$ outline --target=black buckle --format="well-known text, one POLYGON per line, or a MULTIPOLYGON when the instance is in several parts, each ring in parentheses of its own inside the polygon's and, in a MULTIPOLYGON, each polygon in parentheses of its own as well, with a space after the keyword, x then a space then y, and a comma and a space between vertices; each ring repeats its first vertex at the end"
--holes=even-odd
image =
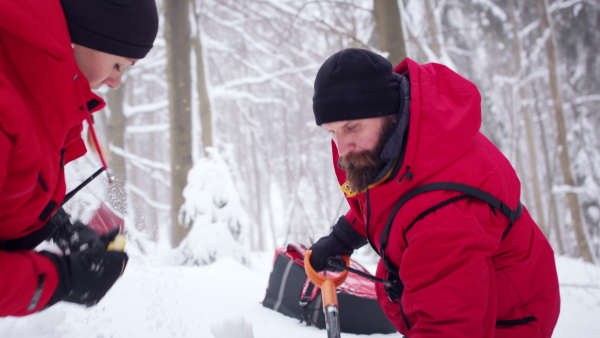
POLYGON ((384 288, 385 290, 389 300, 393 303, 397 304, 402 297, 404 286, 401 280, 396 276, 395 275, 388 272, 388 281, 392 284, 391 286, 387 286, 387 284, 384 288))
POLYGON ((306 296, 299 299, 299 305, 302 307, 304 307, 308 305, 309 299, 311 297, 306 296))

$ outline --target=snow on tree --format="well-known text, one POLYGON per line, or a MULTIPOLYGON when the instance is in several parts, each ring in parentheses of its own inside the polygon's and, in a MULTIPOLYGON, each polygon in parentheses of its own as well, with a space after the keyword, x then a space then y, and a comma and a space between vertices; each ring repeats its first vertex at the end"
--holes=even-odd
POLYGON ((249 231, 251 222, 241 203, 240 197, 235 185, 232 173, 228 165, 214 148, 207 148, 207 157, 199 159, 188 173, 188 182, 183 191, 185 201, 180 210, 180 223, 190 227, 190 231, 178 247, 174 249, 171 258, 171 263, 186 265, 205 265, 227 256, 232 257, 246 265, 249 251, 249 231))

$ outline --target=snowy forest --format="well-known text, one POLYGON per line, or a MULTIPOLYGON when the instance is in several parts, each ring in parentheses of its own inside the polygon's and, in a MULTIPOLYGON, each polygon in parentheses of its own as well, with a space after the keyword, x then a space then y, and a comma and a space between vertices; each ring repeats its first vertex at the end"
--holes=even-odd
MULTIPOLYGON (((311 243, 328 232, 331 225, 347 208, 332 169, 330 137, 315 124, 312 109, 313 82, 318 69, 331 54, 348 47, 365 48, 386 56, 394 66, 407 57, 419 63, 443 63, 477 85, 482 95, 483 133, 500 148, 516 169, 523 186, 521 199, 550 241, 556 253, 594 263, 600 262, 600 87, 600 0, 158 0, 160 27, 157 40, 149 55, 125 73, 120 89, 103 91, 109 106, 95 115, 100 137, 109 153, 113 182, 94 192, 96 202, 84 201, 85 193, 72 203, 89 205, 102 201, 131 221, 127 230, 142 233, 149 240, 182 250, 188 264, 206 264, 225 254, 244 260, 244 250, 268 251, 291 242, 311 243), (205 234, 187 241, 193 231, 205 234), (219 252, 237 247, 239 252, 219 252), (228 241, 237 245, 217 245, 228 241)), ((93 162, 92 155, 82 161, 93 162)))

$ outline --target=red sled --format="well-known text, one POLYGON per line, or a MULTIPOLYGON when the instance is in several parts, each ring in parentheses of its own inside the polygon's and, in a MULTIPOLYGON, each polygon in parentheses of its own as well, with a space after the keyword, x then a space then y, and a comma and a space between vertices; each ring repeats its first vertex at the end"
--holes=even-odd
MULTIPOLYGON (((308 247, 301 244, 289 244, 284 248, 276 248, 273 266, 263 305, 290 317, 296 318, 308 325, 324 329, 326 325, 322 307, 321 290, 310 281, 305 272, 304 265, 304 253, 308 247)), ((339 319, 341 332, 357 334, 373 334, 378 333, 385 334, 397 332, 394 326, 387 318, 381 309, 376 298, 373 282, 363 277, 350 273, 344 283, 337 287, 337 295, 339 306, 339 319)), ((365 273, 370 274, 362 265, 351 259, 350 267, 365 273)), ((328 276, 333 277, 339 275, 339 272, 327 272, 328 276)))

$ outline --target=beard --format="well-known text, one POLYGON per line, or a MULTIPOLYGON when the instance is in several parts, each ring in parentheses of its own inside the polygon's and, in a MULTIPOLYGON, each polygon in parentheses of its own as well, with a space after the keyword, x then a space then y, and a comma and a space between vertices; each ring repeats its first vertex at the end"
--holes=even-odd
POLYGON ((382 150, 389 134, 396 120, 396 115, 390 115, 384 119, 382 127, 377 144, 373 150, 368 150, 355 153, 351 153, 345 156, 339 158, 339 163, 340 167, 345 170, 347 180, 353 192, 360 192, 366 189, 370 184, 374 183, 375 179, 379 174, 387 162, 380 158, 382 150))

